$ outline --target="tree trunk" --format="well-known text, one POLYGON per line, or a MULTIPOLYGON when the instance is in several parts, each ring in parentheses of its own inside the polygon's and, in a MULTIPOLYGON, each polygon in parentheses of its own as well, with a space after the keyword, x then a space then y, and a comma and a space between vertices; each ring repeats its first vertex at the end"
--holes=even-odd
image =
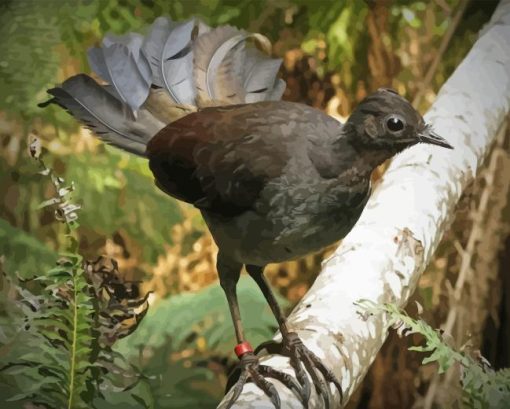
MULTIPOLYGON (((403 307, 415 289, 419 277, 432 257, 444 231, 453 218, 455 207, 463 190, 474 178, 500 127, 509 111, 510 101, 510 0, 502 0, 489 23, 468 55, 442 88, 435 103, 425 117, 427 122, 433 124, 435 131, 444 137, 456 148, 452 151, 425 145, 415 146, 394 159, 373 194, 360 220, 331 257, 323 263, 323 269, 312 287, 289 317, 289 327, 298 333, 309 348, 322 358, 341 380, 344 393, 344 405, 359 385, 387 336, 387 318, 382 315, 363 319, 355 302, 365 298, 377 303, 394 302, 403 307)), ((257 387, 248 384, 234 407, 243 408, 272 408, 271 403, 257 387)), ((283 408, 302 408, 297 397, 279 383, 274 381, 281 398, 283 408)), ((279 356, 262 357, 265 365, 293 374, 287 359, 279 356)), ((309 408, 318 408, 322 406, 313 391, 309 408)), ((231 398, 229 393, 220 407, 231 398)))

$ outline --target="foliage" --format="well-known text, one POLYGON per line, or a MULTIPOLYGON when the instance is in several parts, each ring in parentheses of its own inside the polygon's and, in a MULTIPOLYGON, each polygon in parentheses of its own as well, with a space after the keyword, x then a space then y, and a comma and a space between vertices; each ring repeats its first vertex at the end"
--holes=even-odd
MULTIPOLYGON (((216 360, 221 370, 233 356, 231 347, 235 342, 228 310, 222 289, 217 285, 211 286, 196 294, 183 294, 159 301, 147 320, 138 327, 147 310, 147 297, 140 298, 137 286, 120 280, 116 263, 103 259, 85 263, 79 253, 75 233, 78 226, 77 212, 80 208, 69 200, 75 186, 67 186, 39 157, 41 149, 37 140, 30 145, 30 151, 41 166, 41 175, 50 179, 56 191, 56 195, 44 201, 39 208, 55 208, 55 217, 63 223, 68 241, 56 267, 35 278, 16 280, 5 274, 2 287, 5 295, 1 317, 3 361, 2 376, 10 386, 1 391, 2 395, 11 394, 10 401, 25 400, 52 408, 79 408, 93 406, 99 408, 124 407, 209 407, 221 398, 222 380, 214 388, 210 385, 218 378, 206 362, 216 360), (133 369, 139 365, 145 373, 145 380, 140 382, 133 369), (138 329, 132 336, 117 342, 138 329), (189 350, 194 352, 191 360, 189 350)), ((252 342, 258 343, 271 337, 277 325, 253 280, 240 279, 239 292, 246 331, 252 342)))
MULTIPOLYGON (((88 408, 94 397, 103 397, 101 389, 111 387, 116 383, 112 378, 107 381, 106 375, 122 371, 126 380, 129 373, 127 366, 119 367, 119 356, 110 348, 116 340, 127 335, 134 330, 147 311, 146 298, 140 298, 134 287, 118 279, 115 263, 111 268, 100 263, 83 262, 81 255, 77 251, 77 242, 72 232, 78 227, 77 214, 79 207, 68 199, 74 187, 63 185, 64 181, 50 170, 39 157, 40 148, 35 140, 30 147, 33 157, 37 159, 41 167, 41 174, 51 179, 56 191, 56 195, 42 203, 41 207, 54 206, 56 219, 64 224, 69 243, 61 254, 56 267, 34 278, 21 281, 12 279, 4 273, 3 286, 4 298, 11 301, 3 305, 2 328, 2 376, 7 378, 18 393, 10 397, 8 401, 28 401, 50 408, 88 408)), ((131 384, 137 379, 131 373, 131 384)))
POLYGON ((505 409, 510 401, 510 368, 495 371, 490 366, 489 362, 479 354, 470 354, 466 351, 454 349, 442 336, 441 332, 433 328, 421 319, 414 319, 396 305, 391 303, 380 305, 367 300, 361 300, 358 304, 363 310, 363 315, 371 315, 385 313, 388 317, 388 325, 396 329, 400 336, 407 336, 418 333, 424 337, 425 345, 408 347, 411 351, 431 353, 422 360, 422 364, 437 363, 439 373, 443 373, 451 368, 455 364, 459 364, 461 371, 461 381, 463 392, 462 400, 466 408, 487 409, 505 409))
POLYGON ((164 245, 171 244, 170 227, 181 219, 176 202, 170 200, 156 188, 150 176, 147 164, 139 158, 129 158, 117 151, 102 155, 95 155, 85 152, 77 157, 69 160, 67 175, 69 179, 82 181, 76 191, 76 195, 82 203, 96 204, 101 208, 96 210, 92 205, 89 211, 83 213, 80 219, 80 224, 88 231, 94 231, 96 235, 110 237, 120 230, 133 241, 132 246, 140 249, 142 258, 148 262, 154 263, 163 250, 164 245), (104 169, 116 169, 110 174, 105 174, 104 169))
POLYGON ((20 2, 14 7, 14 2, 2 3, 0 17, 0 34, 4 39, 9 37, 10 41, 2 41, 0 47, 0 54, 2 58, 0 65, 0 75, 3 80, 2 91, 3 97, 0 106, 2 110, 11 107, 18 110, 29 107, 31 113, 37 108, 31 103, 38 92, 43 92, 45 84, 53 80, 58 69, 58 59, 46 51, 55 47, 60 39, 57 29, 53 23, 51 16, 54 12, 54 8, 47 8, 40 2, 34 3, 20 2), (39 68, 38 75, 33 75, 34 66, 39 68), (27 63, 27 55, 32 59, 31 64, 27 63), (35 48, 32 46, 37 42, 41 45, 35 48))
MULTIPOLYGON (((333 114, 348 115, 353 106, 381 81, 411 99, 422 85, 427 89, 424 107, 433 100, 434 92, 461 60, 477 36, 477 31, 488 19, 497 1, 471 2, 429 85, 422 83, 461 0, 368 2, 359 0, 81 0, 1 0, 0 11, 0 95, 0 254, 6 254, 5 270, 22 276, 21 284, 13 283, 0 302, 0 340, 3 345, 17 335, 15 346, 22 349, 27 332, 20 325, 21 314, 14 296, 16 286, 39 297, 47 297, 45 274, 57 259, 57 250, 63 247, 63 227, 55 225, 50 208, 36 210, 40 202, 52 196, 51 179, 34 176, 33 164, 25 159, 26 137, 33 130, 40 135, 50 153, 47 164, 65 178, 79 182, 73 194, 76 202, 84 204, 79 229, 73 231, 83 259, 96 258, 98 253, 116 257, 121 270, 131 279, 143 279, 146 287, 162 295, 205 288, 195 295, 187 293, 157 300, 134 334, 113 344, 113 351, 126 356, 130 363, 141 367, 147 378, 121 394, 127 380, 111 383, 92 403, 99 408, 180 407, 212 407, 221 396, 227 368, 231 365, 232 328, 223 295, 218 286, 205 287, 214 280, 215 248, 196 212, 179 206, 156 189, 145 161, 100 145, 60 108, 39 109, 36 104, 47 99, 46 89, 79 72, 90 73, 85 50, 99 42, 106 33, 143 32, 156 17, 164 14, 180 21, 197 15, 210 25, 229 24, 267 35, 274 44, 273 52, 284 60, 282 75, 289 85, 284 98, 318 106, 333 114), (369 64, 372 53, 391 56, 387 76, 378 77, 369 64), (373 15, 382 16, 374 33, 367 23, 373 15), (374 14, 373 4, 386 4, 374 14), (38 280, 25 280, 37 274, 38 280), (373 50, 380 37, 380 48, 373 50)), ((285 296, 294 301, 302 297, 320 266, 321 254, 306 259, 268 267, 269 278, 285 296)), ((255 344, 271 336, 275 325, 257 289, 241 279, 240 297, 250 340, 255 344)), ((428 300, 428 306, 439 318, 446 270, 456 271, 453 241, 459 237, 460 226, 445 243, 434 263, 441 267, 434 276, 427 274, 418 291, 428 300)), ((370 407, 377 408, 377 390, 397 383, 382 385, 396 360, 391 348, 384 374, 371 378, 370 407)), ((21 374, 10 376, 11 388, 0 382, 0 397, 26 387, 21 374)), ((95 292, 88 270, 70 263, 65 269, 70 280, 73 274, 86 275, 87 288, 95 292)), ((415 397, 418 374, 414 373, 405 393, 415 397)), ((126 327, 110 327, 110 331, 125 333, 126 327)), ((397 380, 401 392, 406 388, 401 378, 397 380)), ((388 61, 378 62, 383 71, 388 61)), ((93 304, 94 312, 105 305, 93 304)), ((14 348, 8 356, 17 358, 14 348)))
MULTIPOLYGON (((236 345, 229 312, 222 288, 217 283, 196 293, 186 293, 173 296, 155 303, 153 308, 144 322, 133 336, 118 345, 130 345, 130 350, 122 350, 126 355, 133 354, 137 355, 140 348, 155 349, 162 347, 169 341, 174 345, 172 350, 178 350, 190 347, 213 354, 234 357, 232 345, 236 345)), ((276 321, 256 284, 251 279, 241 278, 238 285, 238 291, 243 322, 250 339, 255 345, 271 337, 277 327, 276 321)), ((286 301, 279 296, 279 300, 283 308, 287 305, 286 301)))
MULTIPOLYGON (((90 72, 86 57, 86 50, 99 42, 106 33, 142 32, 158 16, 167 15, 177 20, 198 16, 211 25, 228 24, 264 33, 275 43, 274 52, 285 60, 283 74, 288 81, 287 98, 314 102, 314 95, 322 92, 311 75, 317 73, 335 84, 331 93, 337 94, 340 113, 345 116, 354 102, 366 94, 368 77, 373 74, 368 70, 367 55, 371 40, 365 21, 372 11, 364 1, 351 0, 311 2, 307 0, 260 1, 202 0, 159 1, 155 0, 112 0, 70 1, 48 0, 42 2, 6 0, 1 3, 0 33, 6 40, 0 46, 0 93, 4 96, 0 108, 5 117, 17 124, 15 129, 9 130, 3 146, 17 145, 17 154, 7 160, 10 151, 2 152, 0 163, 0 193, 9 198, 9 203, 0 203, 0 213, 12 226, 23 230, 51 248, 58 247, 58 234, 43 219, 48 215, 43 212, 39 218, 34 215, 33 206, 44 197, 47 188, 26 175, 26 165, 21 154, 25 135, 34 128, 41 134, 54 158, 50 164, 68 179, 80 181, 76 195, 78 202, 93 203, 81 217, 79 236, 85 256, 91 257, 103 250, 107 240, 123 247, 123 254, 131 257, 131 277, 142 278, 149 276, 157 259, 165 253, 165 245, 172 245, 171 226, 183 220, 179 208, 155 189, 146 162, 108 148, 98 147, 87 132, 77 133, 80 125, 58 107, 39 109, 36 104, 47 99, 45 90, 68 76, 81 72, 90 72), (301 91, 307 95, 294 95, 296 82, 305 80, 301 91), (307 72, 300 72, 300 60, 306 61, 307 72)), ((397 49, 396 39, 407 38, 409 29, 425 31, 426 45, 418 41, 413 47, 435 50, 447 26, 448 14, 422 1, 410 2, 393 2, 389 11, 386 32, 381 32, 384 42, 397 49)), ((406 61, 415 59, 407 49, 397 50, 402 61, 393 85, 405 94, 413 77, 423 75, 422 71, 414 72, 406 61)), ((441 66, 453 67, 469 46, 470 41, 458 40, 463 44, 454 47, 455 58, 446 60, 441 66)), ((474 30, 462 28, 472 42, 474 30)), ((453 11, 459 1, 450 0, 447 6, 453 11)), ((469 20, 470 25, 483 20, 484 15, 469 20)), ((4 137, 4 123, 0 123, 0 134, 4 137)), ((417 60, 415 66, 419 68, 426 65, 417 60)), ((333 84, 320 83, 327 89, 333 84)))
POLYGON ((13 355, 2 369, 5 375, 18 375, 16 380, 22 392, 9 398, 11 400, 29 400, 37 404, 43 404, 51 408, 57 407, 78 408, 86 407, 86 396, 91 393, 94 379, 89 361, 92 350, 90 328, 92 324, 93 307, 90 297, 86 292, 86 282, 80 267, 82 262, 79 258, 69 257, 47 273, 41 281, 42 294, 38 296, 19 285, 10 282, 10 286, 16 292, 19 298, 16 302, 25 321, 24 327, 6 346, 13 355))
POLYGON ((57 254, 51 249, 46 246, 40 241, 22 230, 12 226, 3 219, 0 219, 0 254, 8 254, 9 258, 6 261, 5 271, 16 271, 24 277, 33 276, 39 270, 45 270, 54 265, 57 259, 57 254))
MULTIPOLYGON (((194 294, 180 294, 155 302, 145 319, 134 334, 118 343, 116 350, 142 369, 146 377, 150 379, 150 385, 156 408, 170 407, 177 408, 199 407, 204 408, 214 407, 221 398, 225 380, 224 367, 235 360, 232 347, 236 343, 229 312, 223 291, 216 283, 194 294)), ((247 338, 255 345, 272 337, 277 326, 276 322, 259 290, 253 280, 243 277, 239 282, 238 291, 243 322, 247 338)), ((288 303, 279 297, 282 307, 288 303)))

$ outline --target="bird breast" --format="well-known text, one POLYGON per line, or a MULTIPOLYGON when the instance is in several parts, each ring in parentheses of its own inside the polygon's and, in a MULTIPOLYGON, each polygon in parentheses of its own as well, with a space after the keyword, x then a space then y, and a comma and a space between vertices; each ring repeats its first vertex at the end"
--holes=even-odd
MULTIPOLYGON (((343 238, 352 228, 360 216, 369 195, 369 183, 346 187, 339 179, 321 179, 314 169, 310 167, 289 169, 281 176, 268 183, 253 208, 230 220, 224 220, 203 211, 203 215, 219 248, 241 263, 246 264, 262 265, 294 259, 319 250, 343 238)), ((298 162, 288 166, 299 166, 298 162)))

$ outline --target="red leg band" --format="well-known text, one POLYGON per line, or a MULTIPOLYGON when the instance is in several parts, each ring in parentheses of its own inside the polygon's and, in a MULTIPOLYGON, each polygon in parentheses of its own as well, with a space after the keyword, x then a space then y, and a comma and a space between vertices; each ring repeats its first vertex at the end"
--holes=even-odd
POLYGON ((252 347, 249 342, 245 341, 235 346, 234 350, 236 354, 239 359, 245 354, 249 352, 253 352, 254 351, 252 347))

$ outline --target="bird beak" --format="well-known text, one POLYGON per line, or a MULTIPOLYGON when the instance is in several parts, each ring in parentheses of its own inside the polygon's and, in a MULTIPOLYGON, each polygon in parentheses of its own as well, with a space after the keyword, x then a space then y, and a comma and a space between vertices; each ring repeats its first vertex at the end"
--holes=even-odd
POLYGON ((426 126, 424 130, 419 134, 419 141, 423 143, 426 143, 435 145, 450 149, 453 149, 453 146, 452 146, 443 138, 435 133, 430 126, 426 126))

